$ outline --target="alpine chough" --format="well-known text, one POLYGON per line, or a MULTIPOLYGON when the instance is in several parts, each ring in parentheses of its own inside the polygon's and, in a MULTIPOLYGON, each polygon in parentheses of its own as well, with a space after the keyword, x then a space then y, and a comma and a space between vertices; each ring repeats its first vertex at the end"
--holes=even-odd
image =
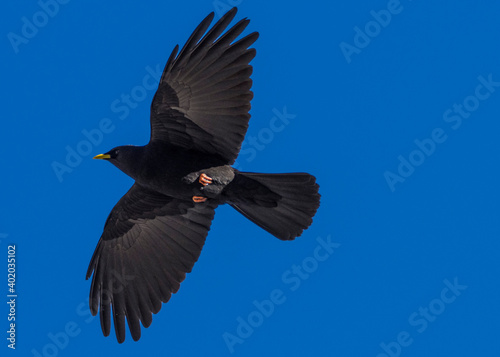
POLYGON ((256 50, 249 47, 259 38, 257 31, 238 39, 250 21, 246 17, 227 30, 238 9, 233 8, 209 29, 215 13, 209 14, 197 27, 179 53, 176 45, 166 64, 150 109, 151 138, 146 146, 120 146, 93 158, 107 160, 136 181, 114 207, 106 220, 103 232, 89 264, 86 279, 92 277, 90 293, 90 311, 95 316, 99 310, 102 330, 105 337, 110 334, 112 316, 118 343, 125 341, 125 319, 134 341, 141 337, 141 324, 147 328, 152 322, 152 313, 156 314, 178 289, 186 274, 191 271, 201 252, 217 206, 227 203, 250 220, 281 240, 292 240, 309 227, 319 206, 320 197, 315 177, 306 173, 269 174, 243 172, 231 167, 237 157, 248 127, 252 81, 252 66, 248 64, 256 56, 256 50))

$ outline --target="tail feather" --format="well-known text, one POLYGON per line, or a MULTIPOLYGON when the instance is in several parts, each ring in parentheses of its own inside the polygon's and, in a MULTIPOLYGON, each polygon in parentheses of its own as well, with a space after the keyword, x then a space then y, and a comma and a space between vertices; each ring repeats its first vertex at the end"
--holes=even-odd
POLYGON ((309 227, 320 203, 319 187, 314 176, 304 173, 269 174, 238 172, 229 191, 228 203, 239 212, 256 224, 278 238, 284 240, 292 240, 302 234, 303 230, 309 227))

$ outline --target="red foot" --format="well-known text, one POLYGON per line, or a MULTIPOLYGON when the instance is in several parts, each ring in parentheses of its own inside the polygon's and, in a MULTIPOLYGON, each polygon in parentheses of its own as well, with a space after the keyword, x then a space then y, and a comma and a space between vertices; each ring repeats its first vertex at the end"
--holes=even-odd
POLYGON ((206 201, 207 199, 206 197, 198 196, 193 196, 192 198, 195 203, 201 203, 206 201))
POLYGON ((212 178, 203 173, 202 173, 199 178, 199 183, 200 183, 204 186, 205 186, 212 183, 212 178))

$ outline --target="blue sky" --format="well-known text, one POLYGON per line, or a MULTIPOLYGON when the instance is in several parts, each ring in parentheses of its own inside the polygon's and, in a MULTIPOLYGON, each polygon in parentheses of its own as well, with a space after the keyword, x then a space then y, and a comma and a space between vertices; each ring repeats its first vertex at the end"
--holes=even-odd
MULTIPOLYGON (((177 2, 153 1, 146 6, 130 1, 42 1, 5 3, 0 16, 3 96, 3 129, 0 134, 2 178, 1 197, 0 258, 3 262, 2 300, 8 301, 6 261, 10 244, 16 246, 16 352, 7 347, 6 332, 1 339, 2 355, 42 356, 135 355, 182 356, 483 356, 499 354, 500 316, 500 244, 498 171, 500 114, 499 2, 441 1, 395 1, 307 2, 230 0, 177 2), (102 336, 98 318, 91 318, 86 304, 90 284, 83 277, 109 211, 133 182, 111 165, 90 158, 120 144, 145 144, 149 136, 149 105, 155 90, 155 73, 162 69, 175 43, 182 45, 196 25, 210 12, 228 10, 231 4, 240 6, 237 18, 250 17, 249 31, 260 31, 254 64, 252 115, 246 143, 237 164, 242 170, 266 172, 307 171, 317 176, 323 201, 310 229, 294 242, 280 242, 228 207, 219 207, 201 257, 177 293, 155 318, 138 343, 128 337, 123 345, 102 336)), ((4 302, 0 317, 1 331, 9 330, 9 306, 4 302)))

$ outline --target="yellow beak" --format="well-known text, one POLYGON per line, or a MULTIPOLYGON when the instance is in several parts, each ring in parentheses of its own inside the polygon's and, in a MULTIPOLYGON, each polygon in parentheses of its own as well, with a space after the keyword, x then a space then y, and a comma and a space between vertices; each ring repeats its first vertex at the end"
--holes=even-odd
POLYGON ((94 157, 92 158, 95 159, 109 159, 112 157, 108 154, 101 154, 97 155, 94 157))

